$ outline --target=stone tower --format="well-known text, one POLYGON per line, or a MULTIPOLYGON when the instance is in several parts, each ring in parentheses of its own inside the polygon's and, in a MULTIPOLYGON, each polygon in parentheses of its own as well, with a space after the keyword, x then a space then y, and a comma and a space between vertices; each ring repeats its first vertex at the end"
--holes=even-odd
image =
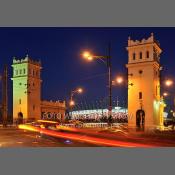
POLYGON ((32 120, 40 119, 41 117, 41 82, 40 75, 41 67, 41 63, 39 62, 34 61, 28 57, 28 54, 24 59, 20 59, 20 60, 14 58, 13 61, 12 68, 13 66, 13 76, 12 81, 13 79, 13 118, 16 119, 20 117, 25 121, 32 120))
POLYGON ((126 66, 128 69, 128 126, 131 128, 143 128, 150 129, 159 127, 163 127, 163 114, 164 104, 160 96, 160 55, 162 51, 159 43, 155 39, 153 34, 147 39, 142 39, 141 41, 135 40, 131 40, 130 36, 128 39, 128 44, 127 48, 128 54, 128 63, 126 66))

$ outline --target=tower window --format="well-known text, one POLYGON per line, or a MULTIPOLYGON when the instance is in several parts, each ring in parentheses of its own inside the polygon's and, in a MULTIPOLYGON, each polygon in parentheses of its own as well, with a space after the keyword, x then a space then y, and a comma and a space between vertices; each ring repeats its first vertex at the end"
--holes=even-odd
POLYGON ((17 71, 16 69, 15 74, 18 75, 18 70, 17 71))
POLYGON ((33 69, 33 77, 35 75, 35 71, 33 69))
POLYGON ((33 105, 33 110, 35 110, 35 105, 33 105))
POLYGON ((24 75, 26 72, 26 70, 24 68, 23 71, 24 75))
POLYGON ((146 58, 149 58, 149 51, 147 51, 146 54, 146 58))
POLYGON ((142 74, 144 72, 141 70, 139 70, 139 74, 142 74))
POLYGON ((31 75, 31 69, 29 69, 29 75, 31 75))
POLYGON ((133 60, 137 59, 136 58, 136 54, 134 52, 133 54, 133 60))
POLYGON ((22 70, 20 68, 20 74, 22 74, 22 70))
POLYGON ((139 53, 139 58, 142 59, 142 52, 139 53))
POLYGON ((21 104, 21 99, 19 99, 19 104, 21 104))
POLYGON ((142 92, 139 92, 139 99, 142 99, 142 92))

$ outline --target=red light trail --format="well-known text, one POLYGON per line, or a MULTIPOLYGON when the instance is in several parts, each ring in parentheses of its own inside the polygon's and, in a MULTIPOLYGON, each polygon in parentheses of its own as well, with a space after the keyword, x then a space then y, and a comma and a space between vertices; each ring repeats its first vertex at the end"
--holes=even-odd
POLYGON ((38 128, 33 126, 27 125, 19 125, 19 129, 30 130, 30 131, 39 132, 46 135, 55 137, 60 138, 64 138, 72 140, 81 141, 95 144, 99 145, 115 147, 143 147, 147 148, 150 147, 154 147, 156 146, 142 144, 136 143, 126 142, 114 140, 110 139, 100 138, 89 136, 81 136, 77 134, 67 133, 63 133, 58 131, 54 131, 46 129, 38 128))

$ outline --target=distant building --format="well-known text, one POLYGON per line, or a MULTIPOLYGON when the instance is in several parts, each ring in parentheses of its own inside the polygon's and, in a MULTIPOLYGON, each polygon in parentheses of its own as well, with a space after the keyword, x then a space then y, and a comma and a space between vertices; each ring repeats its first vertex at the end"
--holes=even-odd
POLYGON ((41 62, 34 61, 28 57, 28 55, 23 59, 13 59, 13 65, 12 63, 13 71, 13 79, 12 77, 13 85, 13 118, 16 119, 21 118, 26 121, 30 120, 31 121, 39 119, 40 119, 44 116, 42 116, 43 112, 46 113, 55 113, 60 115, 63 120, 65 113, 65 102, 53 102, 41 101, 41 87, 42 81, 40 76, 42 67, 41 66, 41 62))

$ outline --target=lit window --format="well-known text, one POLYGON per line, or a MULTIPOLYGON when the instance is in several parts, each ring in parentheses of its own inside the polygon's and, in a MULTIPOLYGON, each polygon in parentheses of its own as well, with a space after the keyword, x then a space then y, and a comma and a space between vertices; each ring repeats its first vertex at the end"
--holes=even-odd
POLYGON ((139 55, 140 59, 142 59, 142 52, 140 52, 139 55))

